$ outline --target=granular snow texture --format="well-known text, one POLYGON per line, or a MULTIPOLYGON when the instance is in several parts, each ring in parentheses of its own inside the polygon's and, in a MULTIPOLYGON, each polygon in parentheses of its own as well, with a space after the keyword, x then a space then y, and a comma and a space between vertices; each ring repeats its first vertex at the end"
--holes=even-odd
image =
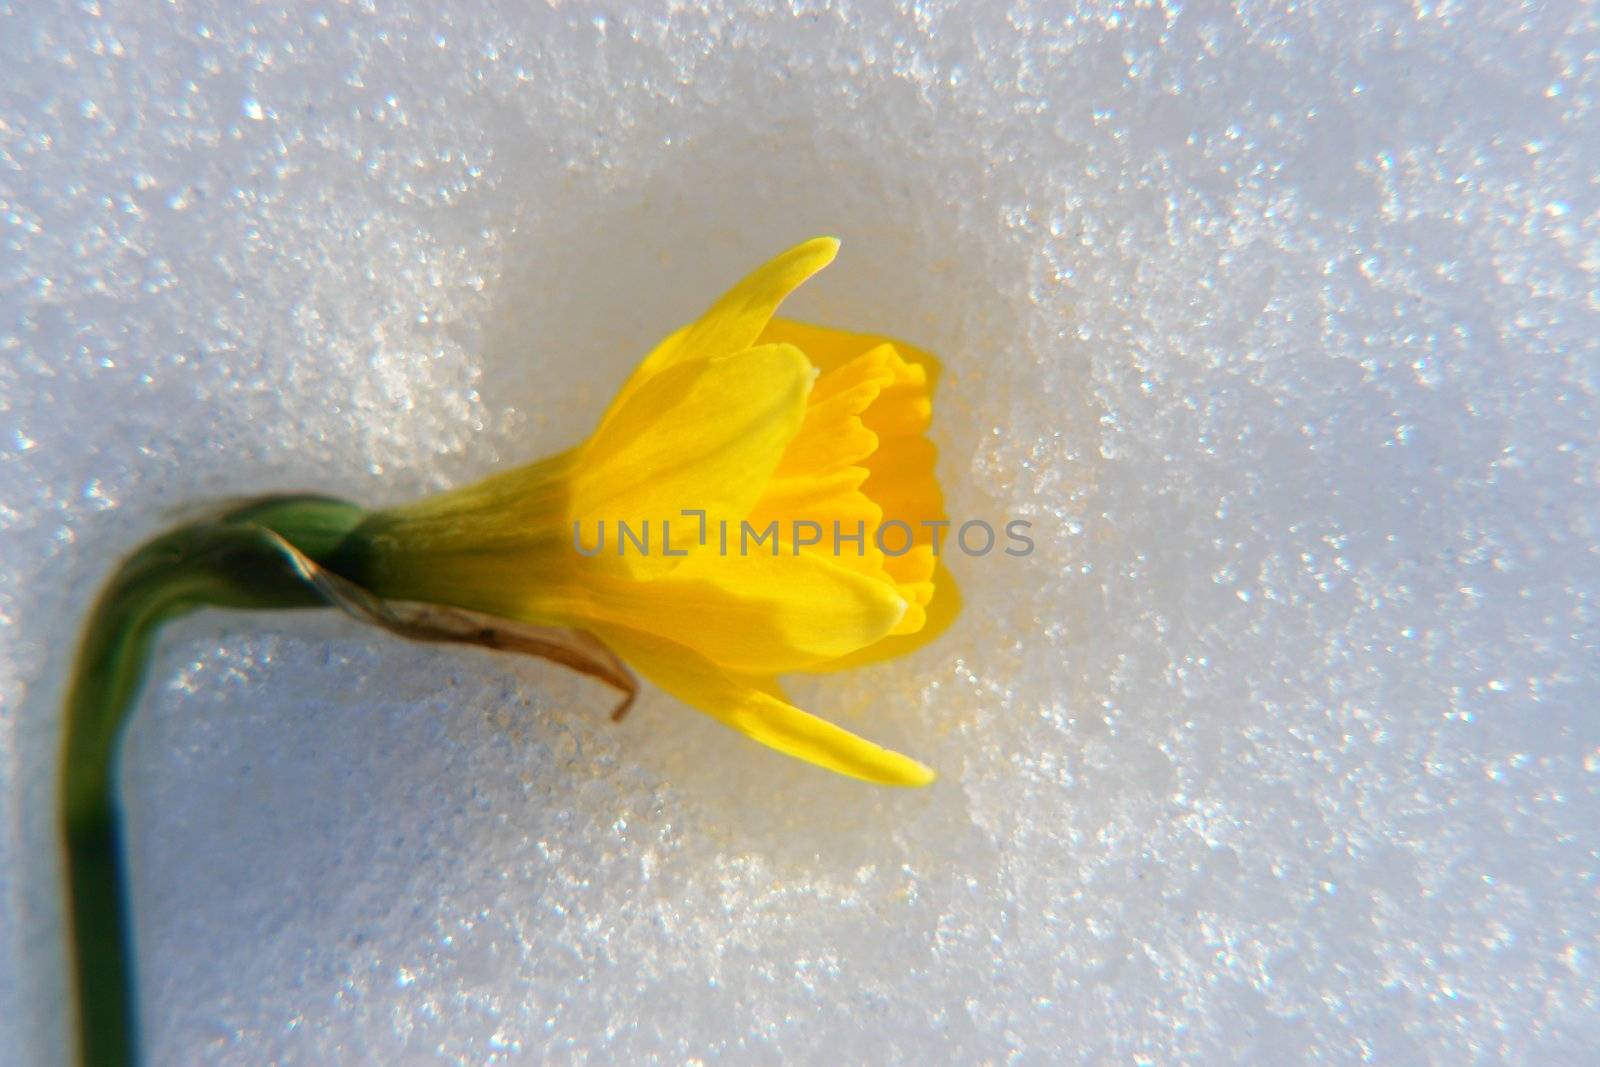
POLYGON ((1254 1062, 1581 1063, 1600 1042, 1600 492, 1600 22, 1585 4, 800 4, 791 9, 364 1, 275 6, 6 4, 0 19, 0 1059, 65 1063, 70 1012, 52 803, 60 704, 79 623, 112 562, 195 503, 276 489, 315 489, 388 504, 578 441, 641 353, 759 261, 817 232, 843 238, 840 260, 790 302, 799 317, 906 337, 947 361, 933 432, 954 517, 1034 522, 1035 554, 950 559, 968 606, 947 637, 903 661, 797 683, 799 702, 941 770, 928 791, 875 790, 763 750, 653 690, 616 726, 606 689, 532 660, 409 645, 333 616, 203 614, 169 631, 124 751, 145 1042, 151 1064, 1254 1062))

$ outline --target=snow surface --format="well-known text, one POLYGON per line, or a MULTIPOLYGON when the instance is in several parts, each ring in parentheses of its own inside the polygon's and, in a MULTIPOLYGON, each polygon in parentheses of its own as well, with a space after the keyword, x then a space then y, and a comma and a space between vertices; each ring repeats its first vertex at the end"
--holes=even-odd
POLYGON ((618 727, 605 689, 534 661, 405 645, 332 616, 203 615, 170 632, 125 752, 146 1038, 153 1063, 859 1062, 1581 1062, 1600 1040, 1600 493, 1600 120, 1600 18, 1594 5, 1463 3, 799 5, 794 10, 417 2, 107 5, 0 6, 0 1058, 59 1063, 68 1018, 51 781, 64 679, 81 615, 112 561, 194 502, 273 489, 319 489, 387 503, 574 442, 645 348, 765 256, 816 232, 843 238, 842 257, 791 305, 816 321, 896 333, 943 354, 949 367, 934 427, 954 514, 1036 521, 1036 555, 953 561, 968 603, 957 629, 910 660, 797 685, 804 703, 941 769, 930 791, 878 791, 770 754, 654 692, 618 727))

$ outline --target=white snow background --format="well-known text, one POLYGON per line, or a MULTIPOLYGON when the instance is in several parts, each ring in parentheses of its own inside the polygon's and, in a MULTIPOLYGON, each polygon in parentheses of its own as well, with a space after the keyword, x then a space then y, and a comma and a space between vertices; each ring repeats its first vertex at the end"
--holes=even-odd
POLYGON ((1600 557, 1600 120, 1600 11, 1583 3, 798 4, 790 8, 374 1, 276 5, 84 2, 0 7, 0 1060, 61 1064, 69 1017, 52 792, 63 684, 84 610, 114 561, 192 504, 269 490, 317 489, 380 504, 456 484, 577 441, 645 349, 768 255, 817 232, 842 237, 842 255, 789 306, 814 321, 905 336, 948 363, 933 430, 954 515, 1036 522, 1034 556, 952 560, 968 605, 954 631, 910 659, 796 685, 804 705, 933 764, 943 777, 928 791, 876 790, 767 752, 654 691, 618 726, 605 688, 533 660, 405 644, 332 615, 204 614, 169 631, 124 751, 145 1037, 151 1064, 824 1063, 1581 1063, 1600 1040, 1600 557))

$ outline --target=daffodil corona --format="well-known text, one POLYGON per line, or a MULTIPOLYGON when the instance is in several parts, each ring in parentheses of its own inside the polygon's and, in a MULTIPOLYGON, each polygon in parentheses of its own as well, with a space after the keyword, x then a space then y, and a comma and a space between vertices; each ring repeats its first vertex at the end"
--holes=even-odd
POLYGON ((696 320, 660 342, 628 379, 587 441, 570 451, 410 505, 372 513, 347 538, 326 566, 381 598, 446 605, 529 624, 572 628, 592 634, 666 691, 760 742, 835 771, 883 784, 923 785, 934 778, 930 769, 791 705, 774 679, 781 674, 856 665, 899 654, 930 640, 956 614, 958 595, 937 557, 936 533, 946 518, 927 431, 938 364, 926 353, 897 341, 775 318, 780 301, 834 258, 839 242, 817 237, 759 267, 696 320), (760 551, 727 545, 728 528, 761 532, 760 551), (892 546, 871 534, 887 524, 896 527, 892 546), (612 546, 593 541, 609 527, 617 535, 612 546), (653 547, 636 531, 658 531, 653 547))

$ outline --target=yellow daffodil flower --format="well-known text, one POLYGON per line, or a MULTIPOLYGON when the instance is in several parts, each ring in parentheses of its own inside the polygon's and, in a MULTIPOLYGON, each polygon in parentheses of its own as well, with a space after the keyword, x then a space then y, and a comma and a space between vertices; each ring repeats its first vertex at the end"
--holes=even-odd
POLYGON ((781 300, 835 258, 838 241, 819 237, 779 255, 738 284, 699 319, 660 342, 628 379, 586 443, 562 454, 423 501, 370 514, 330 567, 381 598, 449 605, 535 625, 569 627, 594 635, 663 689, 760 742, 835 771, 882 784, 923 785, 934 779, 930 769, 791 705, 773 679, 786 672, 830 670, 903 653, 933 638, 955 614, 959 597, 937 558, 936 536, 945 516, 928 430, 937 362, 905 343, 775 318, 781 300), (746 528, 772 535, 750 548, 746 528))

